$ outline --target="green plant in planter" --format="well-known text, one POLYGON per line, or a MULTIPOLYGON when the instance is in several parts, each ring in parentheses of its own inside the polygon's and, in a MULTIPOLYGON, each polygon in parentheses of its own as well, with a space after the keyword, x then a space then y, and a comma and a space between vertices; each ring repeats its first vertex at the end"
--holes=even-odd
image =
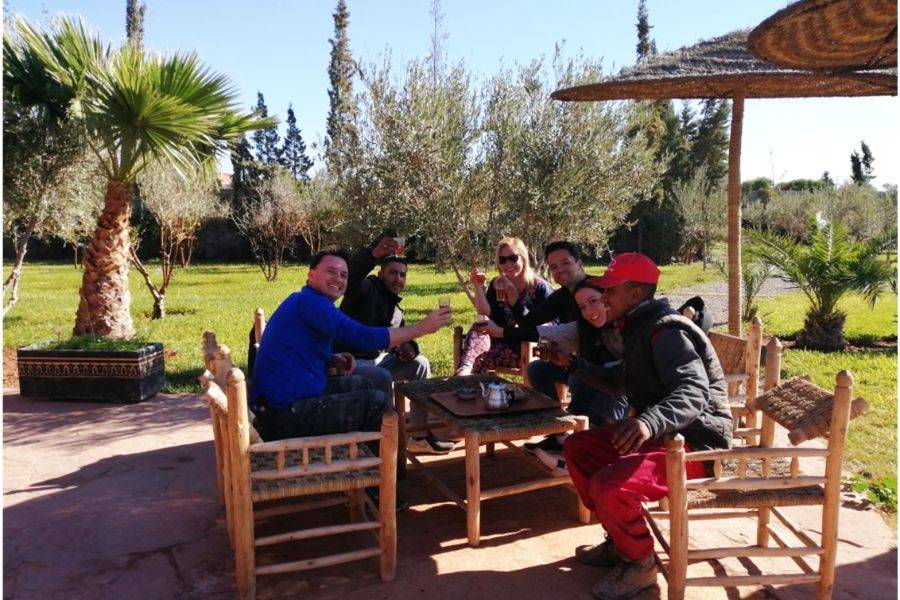
POLYGON ((799 242, 788 237, 757 230, 750 230, 751 252, 781 272, 781 277, 794 283, 808 298, 810 306, 805 316, 804 325, 796 341, 796 347, 828 351, 842 350, 848 345, 844 335, 845 313, 837 309, 838 302, 849 292, 859 292, 872 306, 892 278, 892 269, 885 264, 882 256, 887 239, 879 238, 863 241, 852 239, 842 223, 827 223, 823 225, 813 222, 807 238, 799 242))

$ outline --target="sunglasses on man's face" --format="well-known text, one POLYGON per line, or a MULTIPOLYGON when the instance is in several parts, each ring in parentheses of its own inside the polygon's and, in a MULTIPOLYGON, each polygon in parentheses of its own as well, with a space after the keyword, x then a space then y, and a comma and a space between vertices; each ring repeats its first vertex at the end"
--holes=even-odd
POLYGON ((507 262, 515 263, 518 262, 519 255, 515 253, 512 254, 498 257, 498 264, 501 265, 505 264, 507 262))

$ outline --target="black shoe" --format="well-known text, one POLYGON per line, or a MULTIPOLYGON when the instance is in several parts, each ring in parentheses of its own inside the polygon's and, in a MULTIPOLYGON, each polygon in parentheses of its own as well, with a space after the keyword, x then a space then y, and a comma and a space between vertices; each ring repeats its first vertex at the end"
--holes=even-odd
MULTIPOLYGON (((380 499, 379 488, 375 487, 365 488, 365 492, 377 509, 380 507, 380 499)), ((399 512, 408 508, 409 508, 409 502, 404 497, 397 493, 395 497, 395 502, 396 506, 395 508, 396 512, 399 512)))
POLYGON ((562 443, 557 439, 557 435, 553 434, 546 437, 539 442, 527 442, 522 445, 525 451, 533 455, 536 449, 540 449, 546 452, 557 453, 562 453, 563 449, 562 443))

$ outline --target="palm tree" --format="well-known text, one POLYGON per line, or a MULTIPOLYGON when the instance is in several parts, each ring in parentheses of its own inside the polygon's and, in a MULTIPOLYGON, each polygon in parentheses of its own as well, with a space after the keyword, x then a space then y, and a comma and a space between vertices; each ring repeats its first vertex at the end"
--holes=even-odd
POLYGON ((791 238, 751 229, 751 238, 756 243, 751 251, 781 272, 781 277, 796 284, 809 299, 810 305, 805 317, 804 326, 796 341, 796 347, 830 351, 843 349, 848 345, 844 335, 845 313, 837 308, 839 301, 850 292, 859 292, 872 306, 884 288, 892 282, 892 269, 884 264, 880 256, 885 249, 885 240, 880 238, 864 241, 852 240, 842 223, 824 224, 812 223, 811 232, 806 240, 799 242, 791 238))
POLYGON ((16 23, 14 37, 4 36, 4 81, 23 103, 76 122, 82 129, 107 178, 104 204, 93 238, 84 253, 84 272, 74 330, 75 335, 91 334, 113 338, 128 338, 134 335, 128 283, 129 225, 133 185, 138 174, 149 164, 158 161, 181 172, 202 167, 213 168, 215 156, 247 132, 273 123, 238 110, 235 91, 226 77, 202 66, 194 53, 165 56, 147 54, 130 44, 114 49, 103 44, 81 21, 61 17, 46 33, 21 20, 16 23))

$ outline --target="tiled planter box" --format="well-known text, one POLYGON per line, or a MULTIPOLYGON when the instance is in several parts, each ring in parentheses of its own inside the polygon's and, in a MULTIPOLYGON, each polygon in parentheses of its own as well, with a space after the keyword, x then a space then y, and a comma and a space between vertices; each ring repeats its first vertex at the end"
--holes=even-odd
POLYGON ((137 402, 153 396, 161 390, 165 382, 163 347, 162 343, 153 343, 136 350, 102 351, 41 349, 39 344, 17 349, 17 361, 20 391, 23 396, 32 397, 129 402, 137 402))

